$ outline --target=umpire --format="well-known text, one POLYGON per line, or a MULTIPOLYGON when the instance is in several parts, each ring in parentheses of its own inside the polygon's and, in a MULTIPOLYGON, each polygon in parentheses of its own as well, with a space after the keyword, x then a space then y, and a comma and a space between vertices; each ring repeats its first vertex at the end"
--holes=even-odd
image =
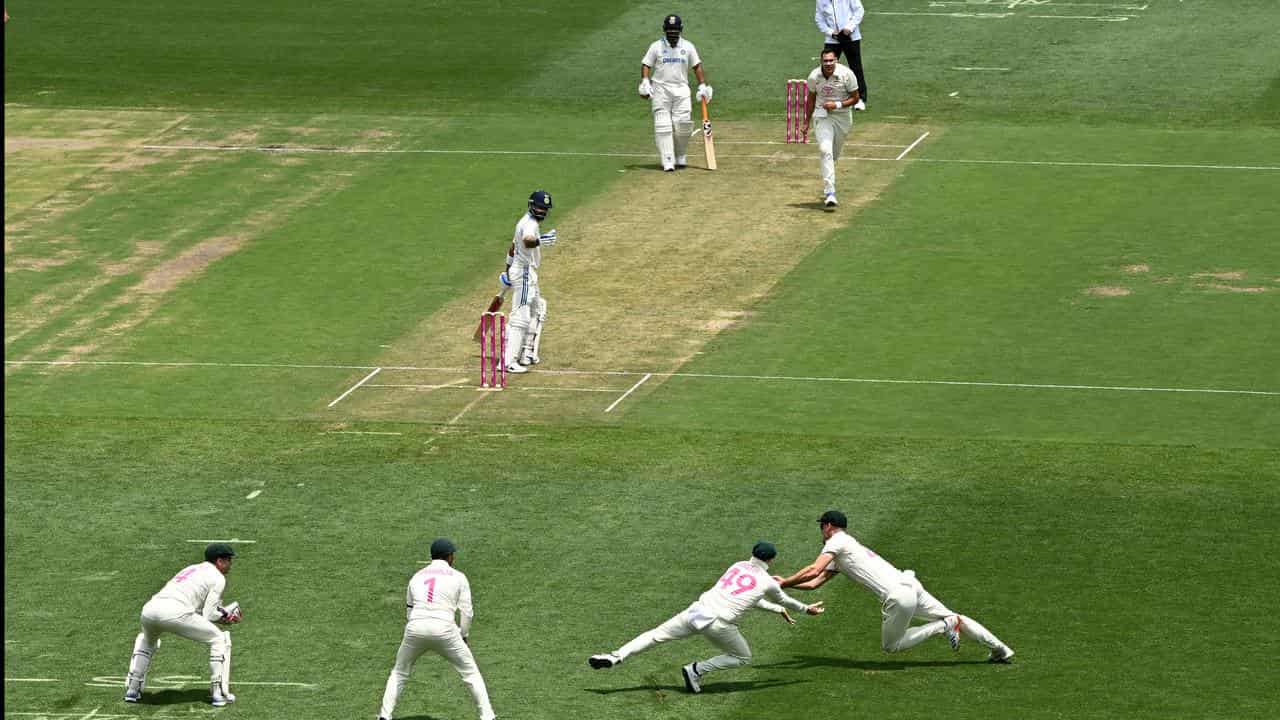
POLYGON ((816 0, 815 19, 818 29, 827 36, 824 43, 824 50, 834 50, 838 58, 843 50, 846 62, 856 77, 860 94, 858 102, 852 106, 854 110, 861 111, 867 110, 868 88, 863 69, 860 48, 861 40, 860 25, 865 12, 861 0, 816 0))

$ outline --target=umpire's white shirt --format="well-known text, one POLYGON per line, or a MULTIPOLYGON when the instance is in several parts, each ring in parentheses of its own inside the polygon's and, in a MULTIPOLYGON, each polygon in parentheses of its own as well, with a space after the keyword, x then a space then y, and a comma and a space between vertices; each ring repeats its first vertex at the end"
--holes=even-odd
POLYGON ((689 97, 688 73, 691 69, 701 64, 700 57, 693 43, 681 38, 673 48, 664 37, 651 44, 641 62, 652 69, 651 81, 669 92, 676 97, 689 97))
POLYGON ((748 611, 755 607, 775 611, 779 609, 775 602, 794 610, 802 612, 808 608, 805 604, 787 595, 769 573, 768 566, 765 562, 754 558, 736 563, 725 571, 715 585, 700 596, 699 600, 688 608, 689 620, 699 630, 717 619, 729 623, 735 623, 748 611))
POLYGON ((436 559, 415 574, 409 584, 406 596, 409 621, 422 620, 442 620, 454 624, 456 615, 461 615, 457 623, 463 637, 467 636, 474 616, 471 591, 468 580, 463 573, 454 569, 444 559, 436 559))
POLYGON ((512 273, 523 274, 525 268, 532 268, 536 270, 540 266, 541 252, 541 246, 530 248, 525 246, 524 239, 530 237, 537 239, 540 235, 540 223, 527 211, 515 227, 513 238, 514 250, 512 268, 512 273))
POLYGON ((821 553, 833 555, 836 567, 848 577, 871 590, 882 603, 889 593, 904 581, 903 573, 887 561, 868 548, 862 545, 847 533, 839 531, 825 543, 821 553))
POLYGON ((829 42, 833 44, 837 42, 835 36, 840 30, 848 28, 852 31, 850 37, 854 40, 861 40, 860 27, 865 11, 860 0, 816 0, 815 15, 815 21, 819 30, 826 34, 829 42))
POLYGON ((183 568, 157 593, 152 597, 148 604, 161 603, 171 606, 179 606, 192 613, 198 614, 211 621, 221 619, 219 607, 226 582, 225 576, 211 562, 203 562, 183 568))

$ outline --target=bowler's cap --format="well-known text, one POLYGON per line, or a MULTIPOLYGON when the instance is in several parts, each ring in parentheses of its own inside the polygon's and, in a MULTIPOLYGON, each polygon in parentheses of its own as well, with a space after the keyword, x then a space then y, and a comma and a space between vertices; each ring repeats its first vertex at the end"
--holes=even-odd
POLYGON ((438 538, 432 542, 430 550, 431 560, 446 558, 449 555, 456 553, 457 549, 456 545, 450 540, 446 538, 438 538))
POLYGON ((236 554, 229 544, 222 543, 212 543, 206 547, 204 555, 206 562, 212 562, 219 558, 227 557, 234 558, 236 554))
POLYGON ((822 514, 818 520, 818 524, 823 524, 828 523, 840 528, 847 528, 848 522, 845 514, 837 510, 828 510, 822 514))
POLYGON ((777 553, 776 547, 772 543, 762 540, 756 543, 753 547, 752 552, 753 557, 766 561, 772 560, 776 557, 777 553))

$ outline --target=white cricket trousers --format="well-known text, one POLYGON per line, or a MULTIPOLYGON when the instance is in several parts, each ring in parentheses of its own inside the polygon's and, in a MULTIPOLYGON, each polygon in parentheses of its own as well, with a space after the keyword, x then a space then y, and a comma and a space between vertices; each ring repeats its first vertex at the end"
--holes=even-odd
POLYGON ((852 125, 851 112, 847 111, 826 112, 825 117, 814 117, 814 131, 819 148, 820 170, 824 187, 824 194, 835 193, 836 164, 839 159, 843 145, 852 125))
MULTIPOLYGON (((956 615, 927 591, 916 578, 913 571, 907 570, 902 572, 903 582, 891 591, 882 604, 882 649, 888 653, 903 651, 944 632, 943 618, 956 615), (924 625, 911 627, 911 621, 916 618, 932 621, 924 625)), ((974 619, 959 614, 961 633, 991 650, 1002 645, 998 638, 974 619)))
POLYGON ((503 362, 509 366, 517 361, 525 343, 526 337, 530 332, 540 334, 540 318, 545 316, 545 306, 541 299, 537 268, 517 266, 513 264, 508 273, 508 277, 513 286, 512 303, 507 325, 506 352, 503 362))
POLYGON ((664 169, 674 168, 677 164, 686 162, 687 149, 692 129, 692 109, 690 88, 686 85, 674 87, 667 86, 654 82, 650 100, 654 123, 655 140, 659 153, 660 161, 664 169))
POLYGON ((487 688, 470 649, 464 641, 457 625, 451 621, 428 618, 409 621, 406 626, 394 667, 388 679, 379 715, 383 718, 391 718, 402 690, 418 658, 428 651, 441 655, 453 666, 469 689, 479 712, 480 720, 492 720, 495 716, 487 694, 487 688))
POLYGON ((227 652, 226 641, 223 631, 202 615, 192 612, 190 608, 179 602, 161 599, 149 601, 143 608, 141 614, 142 632, 137 636, 130 664, 129 680, 140 682, 144 680, 161 635, 169 633, 209 645, 209 659, 211 683, 221 682, 225 657, 227 652))
POLYGON ((658 644, 687 637, 694 634, 700 634, 722 651, 722 654, 697 662, 695 666, 698 676, 714 670, 735 668, 749 664, 752 656, 747 642, 735 624, 717 619, 698 629, 691 620, 690 611, 684 610, 657 627, 638 636, 614 653, 623 660, 630 656, 647 650, 658 644))

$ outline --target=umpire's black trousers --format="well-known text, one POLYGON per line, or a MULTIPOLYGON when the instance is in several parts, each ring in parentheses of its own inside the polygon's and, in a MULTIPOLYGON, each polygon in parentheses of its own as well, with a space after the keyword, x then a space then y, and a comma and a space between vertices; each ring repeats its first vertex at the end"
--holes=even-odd
POLYGON ((836 36, 838 43, 828 43, 824 45, 824 50, 834 50, 839 58, 842 50, 847 64, 854 73, 859 86, 860 99, 864 101, 868 100, 868 91, 863 69, 860 48, 861 39, 852 39, 847 35, 840 34, 836 36))

